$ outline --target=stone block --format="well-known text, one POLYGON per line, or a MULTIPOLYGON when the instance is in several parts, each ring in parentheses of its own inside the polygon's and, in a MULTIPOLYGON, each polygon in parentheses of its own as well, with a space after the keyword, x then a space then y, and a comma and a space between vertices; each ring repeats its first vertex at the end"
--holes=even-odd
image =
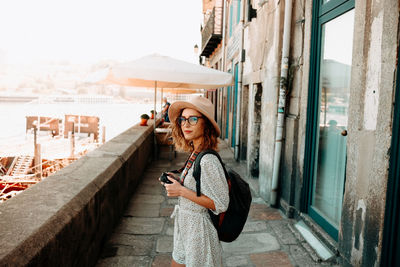
POLYGON ((159 170, 161 171, 159 171, 152 173, 147 173, 143 175, 141 183, 143 184, 141 185, 150 185, 154 186, 161 185, 159 180, 158 179, 163 171, 159 170))
POLYGON ((126 234, 114 234, 108 242, 105 248, 112 247, 117 247, 116 255, 125 256, 129 256, 150 255, 153 249, 154 243, 153 238, 146 236, 134 235, 126 234))
POLYGON ((251 261, 254 265, 258 267, 269 266, 290 267, 294 267, 293 266, 289 258, 287 253, 280 251, 274 251, 272 252, 263 253, 255 254, 251 254, 250 257, 251 261))
POLYGON ((161 208, 160 212, 160 216, 164 217, 168 217, 171 216, 172 213, 174 209, 174 207, 163 207, 165 208, 161 208))
POLYGON ((265 201, 266 200, 261 199, 263 198, 257 197, 253 197, 252 199, 252 203, 261 204, 267 205, 265 201))
POLYGON ((172 252, 173 248, 173 238, 170 236, 165 236, 158 238, 156 246, 156 252, 163 253, 168 252, 172 252))
POLYGON ((175 218, 165 217, 167 224, 168 225, 172 225, 173 227, 174 223, 175 219, 173 219, 175 218))
MULTIPOLYGON (((316 251, 313 247, 311 247, 310 243, 309 243, 306 241, 300 243, 303 249, 304 248, 307 252, 308 256, 315 262, 318 262, 322 260, 319 256, 316 251)), ((329 261, 334 260, 332 256, 330 259, 329 257, 329 261)))
POLYGON ((143 256, 150 255, 151 251, 152 250, 148 251, 144 250, 143 249, 140 244, 137 246, 132 247, 128 246, 117 246, 116 256, 143 256))
POLYGON ((249 234, 247 233, 242 233, 238 238, 238 239, 231 243, 222 243, 223 249, 226 253, 238 255, 254 253, 260 253, 275 250, 279 250, 280 246, 276 238, 268 233, 253 233, 249 234))
POLYGON ((282 217, 278 210, 267 206, 262 204, 257 204, 253 203, 251 206, 249 213, 250 218, 254 220, 280 220, 283 218, 282 217))
POLYGON ((157 182, 153 184, 142 184, 136 189, 135 194, 145 194, 156 195, 160 195, 162 194, 164 189, 163 187, 158 180, 156 178, 157 182))
POLYGON ((264 231, 264 232, 268 230, 270 231, 272 230, 268 228, 267 223, 268 222, 262 221, 247 221, 243 229, 243 232, 257 232, 264 231))
POLYGON ((151 259, 150 257, 138 256, 117 256, 119 257, 114 257, 102 259, 97 263, 96 267, 138 267, 149 266, 150 264, 151 259))
POLYGON ((230 256, 224 257, 223 263, 224 261, 224 266, 229 267, 247 267, 251 264, 247 255, 240 255, 238 256, 230 256))
POLYGON ((289 252, 296 265, 301 266, 315 266, 316 262, 315 263, 307 252, 302 246, 298 245, 290 245, 289 248, 289 252))
POLYGON ((174 232, 174 226, 168 226, 167 230, 166 231, 166 235, 172 236, 174 232))
POLYGON ((170 267, 171 265, 172 258, 171 254, 160 254, 156 255, 151 265, 153 267, 170 267))
POLYGON ((144 235, 145 234, 157 234, 161 233, 165 220, 162 218, 150 218, 130 217, 126 217, 128 218, 123 218, 121 224, 117 227, 116 231, 117 233, 134 234, 144 235))
POLYGON ((281 221, 277 220, 278 221, 269 221, 269 224, 273 229, 276 234, 277 238, 279 239, 281 243, 286 245, 293 244, 297 244, 299 241, 293 233, 292 229, 289 228, 289 223, 285 221, 281 221))
POLYGON ((162 203, 165 199, 164 196, 159 195, 141 194, 135 194, 132 200, 131 204, 141 203, 156 204, 162 203))
POLYGON ((175 165, 176 164, 171 164, 171 162, 168 157, 169 151, 169 147, 162 147, 164 151, 162 151, 164 155, 165 153, 166 155, 166 157, 160 157, 158 161, 157 159, 157 167, 160 168, 165 168, 167 170, 171 170, 171 167, 175 165))
POLYGON ((150 204, 137 202, 133 202, 132 204, 128 206, 124 213, 124 216, 143 217, 158 217, 160 212, 160 204, 150 204))

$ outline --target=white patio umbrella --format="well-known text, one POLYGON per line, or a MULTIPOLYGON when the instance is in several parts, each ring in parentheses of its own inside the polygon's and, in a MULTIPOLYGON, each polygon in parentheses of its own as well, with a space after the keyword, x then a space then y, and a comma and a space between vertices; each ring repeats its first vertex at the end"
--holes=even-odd
POLYGON ((132 61, 116 65, 110 69, 107 78, 104 82, 116 83, 121 85, 141 87, 153 87, 157 81, 157 87, 164 88, 208 89, 212 89, 227 86, 233 84, 233 78, 231 74, 194 64, 164 56, 157 54, 152 54, 132 61))
MULTIPOLYGON (((105 84, 116 84, 125 86, 140 87, 154 87, 155 91, 154 100, 154 110, 156 110, 156 91, 157 87, 161 88, 182 89, 213 89, 228 86, 233 84, 233 77, 231 74, 202 66, 175 59, 170 57, 157 54, 152 54, 136 60, 116 65, 106 70, 98 72, 87 81, 105 84)), ((154 121, 154 129, 156 128, 155 119, 154 121)))

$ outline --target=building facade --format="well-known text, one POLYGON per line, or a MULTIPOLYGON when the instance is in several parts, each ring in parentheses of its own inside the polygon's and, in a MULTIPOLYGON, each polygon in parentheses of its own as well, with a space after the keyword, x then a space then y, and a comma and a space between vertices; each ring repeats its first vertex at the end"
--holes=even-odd
POLYGON ((246 163, 248 176, 258 180, 259 192, 263 199, 283 210, 288 216, 304 221, 325 244, 340 257, 341 265, 358 266, 393 266, 399 262, 400 236, 398 236, 399 212, 399 119, 398 88, 399 2, 395 0, 284 0, 203 0, 203 10, 205 18, 202 30, 202 43, 201 54, 204 65, 234 74, 234 85, 206 93, 215 105, 217 120, 221 128, 223 139, 232 147, 236 159, 246 163))

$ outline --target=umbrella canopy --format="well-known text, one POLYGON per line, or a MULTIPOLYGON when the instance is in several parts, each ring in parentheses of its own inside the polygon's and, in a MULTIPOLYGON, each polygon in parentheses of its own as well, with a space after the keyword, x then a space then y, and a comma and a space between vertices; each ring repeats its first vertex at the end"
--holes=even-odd
MULTIPOLYGON (((116 65, 106 70, 100 71, 92 75, 87 81, 104 84, 116 84, 125 86, 142 87, 154 87, 154 110, 156 110, 156 101, 157 87, 162 88, 191 90, 198 89, 213 89, 232 85, 234 80, 231 74, 194 64, 157 54, 145 56, 136 60, 116 65)), ((154 120, 154 132, 156 128, 156 120, 154 120)), ((155 155, 156 155, 157 146, 155 140, 155 155)))
MULTIPOLYGON (((144 87, 132 82, 125 78, 118 78, 114 77, 112 68, 108 68, 106 69, 102 69, 91 73, 85 78, 84 83, 91 84, 102 84, 107 85, 114 84, 123 86, 134 87, 140 88, 146 90, 154 90, 155 81, 151 81, 152 84, 151 87, 144 87)), ((186 94, 203 93, 203 89, 199 89, 177 88, 164 88, 160 87, 164 93, 182 94, 186 94)))
POLYGON ((156 87, 163 88, 175 88, 198 89, 211 89, 228 86, 233 84, 233 77, 231 74, 194 64, 157 54, 152 54, 132 61, 116 65, 107 70, 97 73, 97 83, 116 84, 127 86, 144 87, 154 87, 156 81, 156 87))

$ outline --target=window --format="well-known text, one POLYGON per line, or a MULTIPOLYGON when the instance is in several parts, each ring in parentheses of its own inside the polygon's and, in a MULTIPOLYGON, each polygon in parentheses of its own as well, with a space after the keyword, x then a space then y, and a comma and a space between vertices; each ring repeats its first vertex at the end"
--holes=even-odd
POLYGON ((354 0, 314 0, 312 46, 310 62, 310 69, 309 96, 307 118, 307 133, 304 177, 309 178, 304 180, 306 190, 303 209, 330 235, 337 240, 342 208, 346 166, 346 154, 348 107, 349 103, 354 19, 354 0))

